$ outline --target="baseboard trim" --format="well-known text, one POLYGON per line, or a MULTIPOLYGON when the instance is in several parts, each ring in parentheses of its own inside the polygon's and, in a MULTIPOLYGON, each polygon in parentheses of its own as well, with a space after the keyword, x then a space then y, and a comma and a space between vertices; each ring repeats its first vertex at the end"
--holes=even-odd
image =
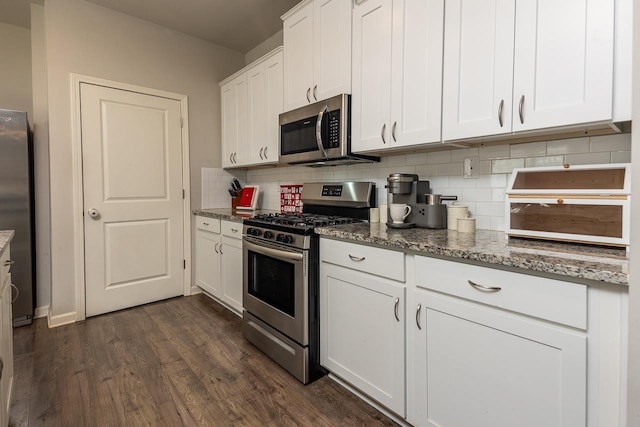
POLYGON ((52 328, 69 324, 75 323, 77 319, 77 314, 74 310, 74 312, 64 313, 64 314, 52 316, 50 312, 49 312, 47 317, 48 321, 48 328, 52 328))
POLYGON ((196 285, 192 285, 191 287, 191 291, 190 295, 194 295, 199 294, 203 292, 201 288, 200 287, 196 285))
POLYGON ((403 427, 412 427, 412 424, 410 424, 404 419, 400 417, 395 413, 388 409, 371 398, 339 377, 329 372, 328 377, 335 382, 344 388, 349 391, 368 404, 373 407, 398 424, 403 427))
POLYGON ((49 313, 50 306, 48 305, 40 307, 36 307, 34 314, 34 318, 36 319, 46 317, 50 314, 49 313))

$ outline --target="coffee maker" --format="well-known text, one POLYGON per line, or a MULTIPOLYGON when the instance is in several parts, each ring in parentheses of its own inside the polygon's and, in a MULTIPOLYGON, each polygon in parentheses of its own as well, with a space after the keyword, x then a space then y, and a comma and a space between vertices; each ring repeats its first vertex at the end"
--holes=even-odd
POLYGON ((420 181, 418 175, 412 174, 407 174, 397 173, 389 175, 386 187, 388 191, 387 200, 387 210, 393 204, 406 204, 411 207, 411 211, 405 219, 403 223, 392 223, 389 211, 387 216, 388 220, 387 225, 391 228, 410 228, 416 226, 417 204, 425 202, 425 195, 430 193, 430 186, 429 181, 420 181))

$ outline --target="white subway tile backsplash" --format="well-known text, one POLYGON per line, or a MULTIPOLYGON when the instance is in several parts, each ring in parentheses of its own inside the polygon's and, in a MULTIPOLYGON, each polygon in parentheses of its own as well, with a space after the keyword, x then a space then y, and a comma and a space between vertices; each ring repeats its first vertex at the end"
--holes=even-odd
POLYGON ((427 153, 427 162, 428 164, 451 163, 451 151, 438 151, 436 152, 431 152, 427 153))
POLYGON ((565 154, 581 153, 585 153, 589 152, 589 146, 590 146, 588 137, 581 137, 583 138, 561 139, 563 140, 547 141, 547 155, 551 156, 565 154))
POLYGON ((535 157, 530 157, 525 159, 525 167, 534 167, 555 166, 562 166, 564 163, 564 156, 560 155, 555 156, 535 157))
POLYGON ((492 160, 492 174, 511 173, 514 168, 520 168, 524 167, 525 163, 525 159, 521 158, 522 159, 506 159, 492 160))
POLYGON ((481 146, 479 148, 479 156, 481 160, 505 159, 510 157, 510 147, 507 143, 503 145, 481 146))
POLYGON ((243 171, 239 170, 227 171, 215 168, 202 168, 202 193, 203 207, 230 207, 230 202, 227 190, 230 180, 236 176, 242 183, 259 184, 262 196, 261 203, 263 208, 279 210, 279 184, 297 184, 313 181, 339 181, 348 180, 371 181, 376 183, 377 204, 387 202, 386 178, 393 173, 414 173, 424 180, 429 180, 433 193, 458 196, 458 203, 467 205, 472 217, 476 218, 476 229, 504 230, 505 218, 504 202, 506 188, 513 168, 556 165, 565 163, 576 164, 594 164, 630 161, 630 134, 578 138, 543 142, 482 146, 433 152, 385 156, 378 163, 316 168, 292 166, 243 171), (476 179, 463 179, 463 158, 477 156, 480 160, 480 176, 476 179))
POLYGON ((631 134, 613 134, 615 135, 595 136, 590 138, 590 144, 591 142, 590 151, 593 152, 601 152, 624 151, 631 151, 631 134))
POLYGON ((571 154, 565 156, 565 162, 570 165, 593 164, 597 164, 610 163, 611 156, 610 152, 602 152, 598 153, 571 154))
POLYGON ((510 156, 513 160, 513 158, 527 157, 542 156, 546 156, 546 142, 538 142, 515 144, 510 144, 510 156))
POLYGON ((620 151, 616 152, 611 152, 611 163, 630 163, 631 161, 631 151, 620 151))

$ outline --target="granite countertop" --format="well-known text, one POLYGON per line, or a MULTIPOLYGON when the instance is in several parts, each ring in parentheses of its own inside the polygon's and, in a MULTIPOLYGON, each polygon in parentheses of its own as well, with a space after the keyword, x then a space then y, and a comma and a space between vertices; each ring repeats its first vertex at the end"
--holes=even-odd
POLYGON ((193 210, 192 213, 196 215, 203 216, 220 219, 240 222, 246 219, 251 218, 257 215, 262 214, 277 213, 280 211, 272 210, 259 210, 253 211, 233 210, 230 208, 217 208, 215 209, 201 209, 193 210))
POLYGON ((504 232, 480 230, 473 234, 461 233, 451 230, 434 230, 418 228, 400 230, 396 229, 388 229, 384 223, 358 223, 354 224, 315 228, 316 232, 323 236, 389 248, 408 251, 418 254, 429 254, 457 259, 475 261, 500 266, 523 269, 528 271, 555 274, 577 279, 584 279, 621 285, 628 285, 629 260, 625 249, 516 238, 507 239, 504 232))
POLYGON ((15 233, 13 230, 0 230, 0 255, 2 255, 15 233))

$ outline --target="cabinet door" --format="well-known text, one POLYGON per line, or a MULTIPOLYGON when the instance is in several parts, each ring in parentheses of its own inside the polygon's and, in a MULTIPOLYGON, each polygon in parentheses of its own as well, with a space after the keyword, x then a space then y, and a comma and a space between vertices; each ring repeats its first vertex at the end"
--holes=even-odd
POLYGON ((586 334, 546 324, 470 302, 429 292, 418 291, 415 306, 410 314, 409 339, 413 341, 414 360, 409 365, 415 367, 415 375, 410 375, 409 421, 418 426, 476 427, 547 426, 584 427, 586 423, 586 334), (421 311, 416 313, 417 304, 421 305, 421 311))
POLYGON ((391 93, 391 53, 392 27, 393 21, 391 0, 369 0, 353 8, 353 48, 352 101, 352 148, 354 152, 364 152, 387 148, 391 135, 390 113, 391 93))
POLYGON ((200 231, 196 231, 196 285, 214 296, 219 297, 221 293, 220 290, 220 255, 219 251, 220 243, 220 234, 200 231))
POLYGON ((222 268, 221 287, 221 299, 231 308, 242 314, 243 302, 242 304, 243 268, 243 261, 242 240, 222 235, 221 251, 222 268))
POLYGON ((514 36, 515 0, 481 0, 473 1, 451 0, 447 2, 445 14, 443 98, 443 140, 452 140, 511 132, 512 88, 514 36))
POLYGON ((222 131, 222 163, 223 167, 232 167, 241 165, 248 162, 248 129, 247 125, 249 116, 248 107, 247 78, 246 72, 221 87, 222 131))
POLYGON ((255 67, 247 71, 248 107, 249 118, 248 123, 248 138, 249 148, 248 159, 250 164, 257 164, 262 163, 263 159, 262 154, 268 134, 268 113, 267 76, 264 62, 255 67))
POLYGON ((613 90, 614 6, 614 0, 533 0, 518 1, 516 6, 513 111, 513 130, 517 131, 608 120, 612 119, 613 90))
POLYGON ((321 269, 320 298, 321 322, 321 364, 338 376, 401 416, 405 415, 405 378, 404 301, 405 291, 404 286, 373 276, 322 262, 321 269))
POLYGON ((343 0, 315 0, 313 17, 314 25, 314 66, 312 96, 314 101, 322 100, 343 93, 351 93, 351 2, 343 0))
MULTIPOLYGON (((264 65, 265 69, 265 78, 267 102, 265 113, 267 118, 266 129, 265 134, 261 140, 264 147, 261 153, 258 151, 261 163, 277 163, 279 159, 279 143, 280 139, 279 116, 283 111, 283 52, 279 52, 271 58, 266 61, 264 65)), ((254 146, 254 152, 256 147, 254 146)))
POLYGON ((393 32, 392 86, 391 95, 391 137, 390 146, 404 146, 434 142, 440 142, 441 136, 442 80, 444 0, 396 0, 393 4, 394 25, 393 32))
POLYGON ((310 2, 285 19, 283 24, 284 62, 284 100, 285 110, 290 110, 307 104, 312 101, 311 92, 313 84, 314 50, 314 27, 313 20, 314 4, 310 2))

